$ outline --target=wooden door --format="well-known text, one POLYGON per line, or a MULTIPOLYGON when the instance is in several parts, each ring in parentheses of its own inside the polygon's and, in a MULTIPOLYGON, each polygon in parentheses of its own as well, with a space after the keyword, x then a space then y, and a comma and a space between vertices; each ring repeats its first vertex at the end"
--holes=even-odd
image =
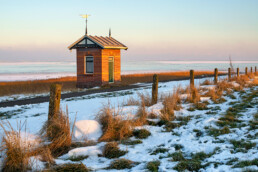
POLYGON ((109 62, 108 60, 109 66, 109 82, 112 83, 114 82, 114 58, 113 57, 109 57, 109 62))

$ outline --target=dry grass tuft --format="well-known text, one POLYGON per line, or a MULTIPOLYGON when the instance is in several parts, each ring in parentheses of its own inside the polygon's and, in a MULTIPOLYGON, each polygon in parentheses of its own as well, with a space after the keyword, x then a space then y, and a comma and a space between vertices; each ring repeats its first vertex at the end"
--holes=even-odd
POLYGON ((179 95, 179 93, 181 89, 179 86, 178 88, 173 90, 173 93, 168 95, 163 98, 163 109, 161 111, 161 120, 164 121, 170 121, 174 119, 174 110, 180 110, 181 108, 181 99, 179 95))
POLYGON ((151 106, 152 104, 152 98, 151 94, 150 94, 146 92, 144 93, 137 93, 139 98, 140 98, 139 104, 142 104, 144 101, 145 106, 151 106))
POLYGON ((138 106, 140 104, 138 100, 137 101, 134 97, 130 96, 132 97, 129 97, 125 103, 122 105, 127 106, 138 106))
POLYGON ((201 85, 213 85, 213 84, 210 80, 206 79, 205 81, 200 84, 201 85))
POLYGON ((146 98, 144 94, 139 94, 140 98, 140 101, 139 106, 137 112, 137 117, 139 117, 135 120, 134 125, 137 126, 141 126, 145 124, 146 124, 147 120, 148 114, 146 110, 146 98))
POLYGON ((116 141, 124 139, 132 135, 132 130, 133 126, 132 121, 131 121, 127 119, 122 119, 121 116, 121 110, 115 110, 115 109, 111 107, 110 103, 107 103, 109 104, 103 106, 103 107, 100 111, 97 117, 99 122, 103 125, 102 126, 103 134, 99 140, 100 141, 116 141))
POLYGON ((21 139, 21 131, 24 125, 25 124, 18 124, 18 131, 15 131, 9 122, 5 123, 1 122, 0 125, 4 132, 2 143, 0 150, 2 153, 3 151, 5 155, 3 165, 2 171, 5 172, 14 172, 19 171, 23 172, 28 170, 31 169, 29 159, 32 154, 32 147, 30 147, 30 145, 26 143, 26 140, 21 139))
POLYGON ((186 101, 192 103, 198 103, 200 101, 200 97, 199 90, 195 87, 188 87, 187 89, 188 95, 186 101))
MULTIPOLYGON (((73 131, 70 131, 70 124, 69 120, 68 109, 66 109, 66 112, 61 111, 52 118, 48 120, 41 130, 41 132, 40 132, 43 137, 48 139, 52 142, 48 145, 49 150, 50 149, 52 156, 57 157, 63 154, 68 152, 71 146, 72 142, 72 137, 73 131)), ((75 121, 74 121, 72 129, 74 126, 75 121)))
POLYGON ((40 156, 40 161, 45 162, 47 163, 45 164, 47 168, 52 167, 50 166, 54 165, 55 162, 50 149, 46 146, 44 146, 37 148, 34 152, 34 154, 40 156))
POLYGON ((217 94, 221 95, 219 96, 223 95, 223 92, 226 91, 228 95, 229 94, 234 90, 232 90, 233 86, 231 83, 227 82, 227 80, 222 80, 222 81, 217 83, 216 90, 217 88, 217 94))

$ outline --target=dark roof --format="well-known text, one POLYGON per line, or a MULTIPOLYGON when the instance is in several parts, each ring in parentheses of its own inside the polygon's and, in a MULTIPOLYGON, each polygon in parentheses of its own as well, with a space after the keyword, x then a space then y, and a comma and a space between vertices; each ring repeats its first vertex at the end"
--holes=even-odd
POLYGON ((129 48, 112 37, 93 36, 88 35, 84 35, 79 39, 68 47, 71 51, 71 49, 75 49, 81 47, 85 48, 94 47, 100 47, 104 49, 123 49, 127 50, 129 48), (87 44, 87 41, 91 42, 89 43, 91 44, 87 44))

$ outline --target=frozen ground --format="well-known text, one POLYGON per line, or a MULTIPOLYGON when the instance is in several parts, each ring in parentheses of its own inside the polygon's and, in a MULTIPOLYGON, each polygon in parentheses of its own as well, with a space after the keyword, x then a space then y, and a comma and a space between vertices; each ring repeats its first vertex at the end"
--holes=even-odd
MULTIPOLYGON (((147 138, 141 140, 142 144, 132 145, 127 145, 119 144, 121 149, 129 152, 122 157, 138 163, 131 169, 127 169, 123 171, 146 171, 146 164, 151 161, 158 160, 160 161, 159 171, 173 171, 175 167, 179 162, 172 159, 174 153, 181 152, 186 159, 191 159, 196 153, 203 152, 207 155, 201 162, 203 166, 202 171, 241 171, 247 169, 258 170, 258 167, 254 165, 242 168, 231 168, 240 161, 249 160, 253 160, 258 157, 258 140, 257 135, 258 131, 257 127, 250 131, 250 121, 254 121, 254 115, 257 111, 258 98, 256 96, 249 105, 241 114, 238 119, 242 122, 240 127, 231 127, 229 133, 215 136, 211 134, 212 129, 217 129, 222 128, 215 123, 234 103, 231 102, 241 102, 244 95, 258 90, 256 86, 253 90, 247 89, 243 92, 235 92, 232 97, 225 96, 226 102, 219 104, 210 103, 207 110, 202 110, 188 111, 190 104, 183 104, 183 108, 175 113, 177 118, 175 122, 179 123, 186 119, 185 124, 172 130, 166 130, 165 126, 156 126, 146 125, 142 127, 150 131, 152 135, 147 138), (243 143, 252 143, 251 147, 245 150, 237 149, 232 140, 239 141, 243 143)), ((97 140, 101 135, 100 125, 95 121, 97 113, 105 103, 110 102, 114 107, 121 106, 131 97, 138 98, 137 93, 151 93, 151 83, 145 88, 141 88, 124 91, 119 91, 111 93, 103 93, 73 98, 67 99, 61 102, 63 109, 68 105, 70 120, 74 120, 76 115, 76 121, 75 140, 86 139, 97 140)), ((33 135, 37 135, 43 124, 47 119, 48 107, 48 103, 43 103, 39 104, 1 108, 0 113, 1 121, 7 117, 12 126, 16 126, 17 121, 26 121, 27 125, 27 132, 33 135)), ((71 157, 84 155, 88 157, 82 161, 89 169, 100 171, 107 171, 106 169, 114 159, 109 159, 98 156, 101 152, 105 143, 101 142, 94 146, 77 148, 62 156, 55 160, 57 164, 70 163, 79 163, 69 160, 71 157)), ((159 83, 159 94, 165 94, 171 93, 175 87, 180 86, 184 87, 188 85, 190 81, 175 81, 163 83, 159 83)), ((123 106, 123 112, 125 116, 132 116, 136 114, 137 106, 123 106)), ((148 111, 158 114, 163 105, 160 101, 158 104, 148 107, 148 111)), ((204 81, 206 79, 195 79, 195 86, 204 81)), ((42 167, 42 165, 34 167, 37 168, 42 167)), ((204 102, 208 98, 203 98, 204 102)), ((108 170, 112 172, 117 170, 108 170)), ((132 140, 137 139, 133 137, 132 140)))

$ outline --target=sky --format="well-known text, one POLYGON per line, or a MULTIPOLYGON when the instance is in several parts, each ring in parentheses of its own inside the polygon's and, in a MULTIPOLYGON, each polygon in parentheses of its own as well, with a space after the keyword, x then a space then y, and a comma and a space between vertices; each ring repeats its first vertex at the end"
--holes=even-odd
POLYGON ((183 60, 187 61, 192 60, 228 60, 229 56, 234 60, 258 60, 258 0, 122 0, 59 0, 0 0, 0 62, 69 61, 76 61, 76 53, 74 49, 71 53, 67 47, 79 38, 85 34, 85 21, 78 15, 83 14, 90 14, 88 21, 88 35, 108 36, 108 31, 110 27, 113 37, 128 46, 128 51, 121 50, 122 61, 157 60, 183 60))

